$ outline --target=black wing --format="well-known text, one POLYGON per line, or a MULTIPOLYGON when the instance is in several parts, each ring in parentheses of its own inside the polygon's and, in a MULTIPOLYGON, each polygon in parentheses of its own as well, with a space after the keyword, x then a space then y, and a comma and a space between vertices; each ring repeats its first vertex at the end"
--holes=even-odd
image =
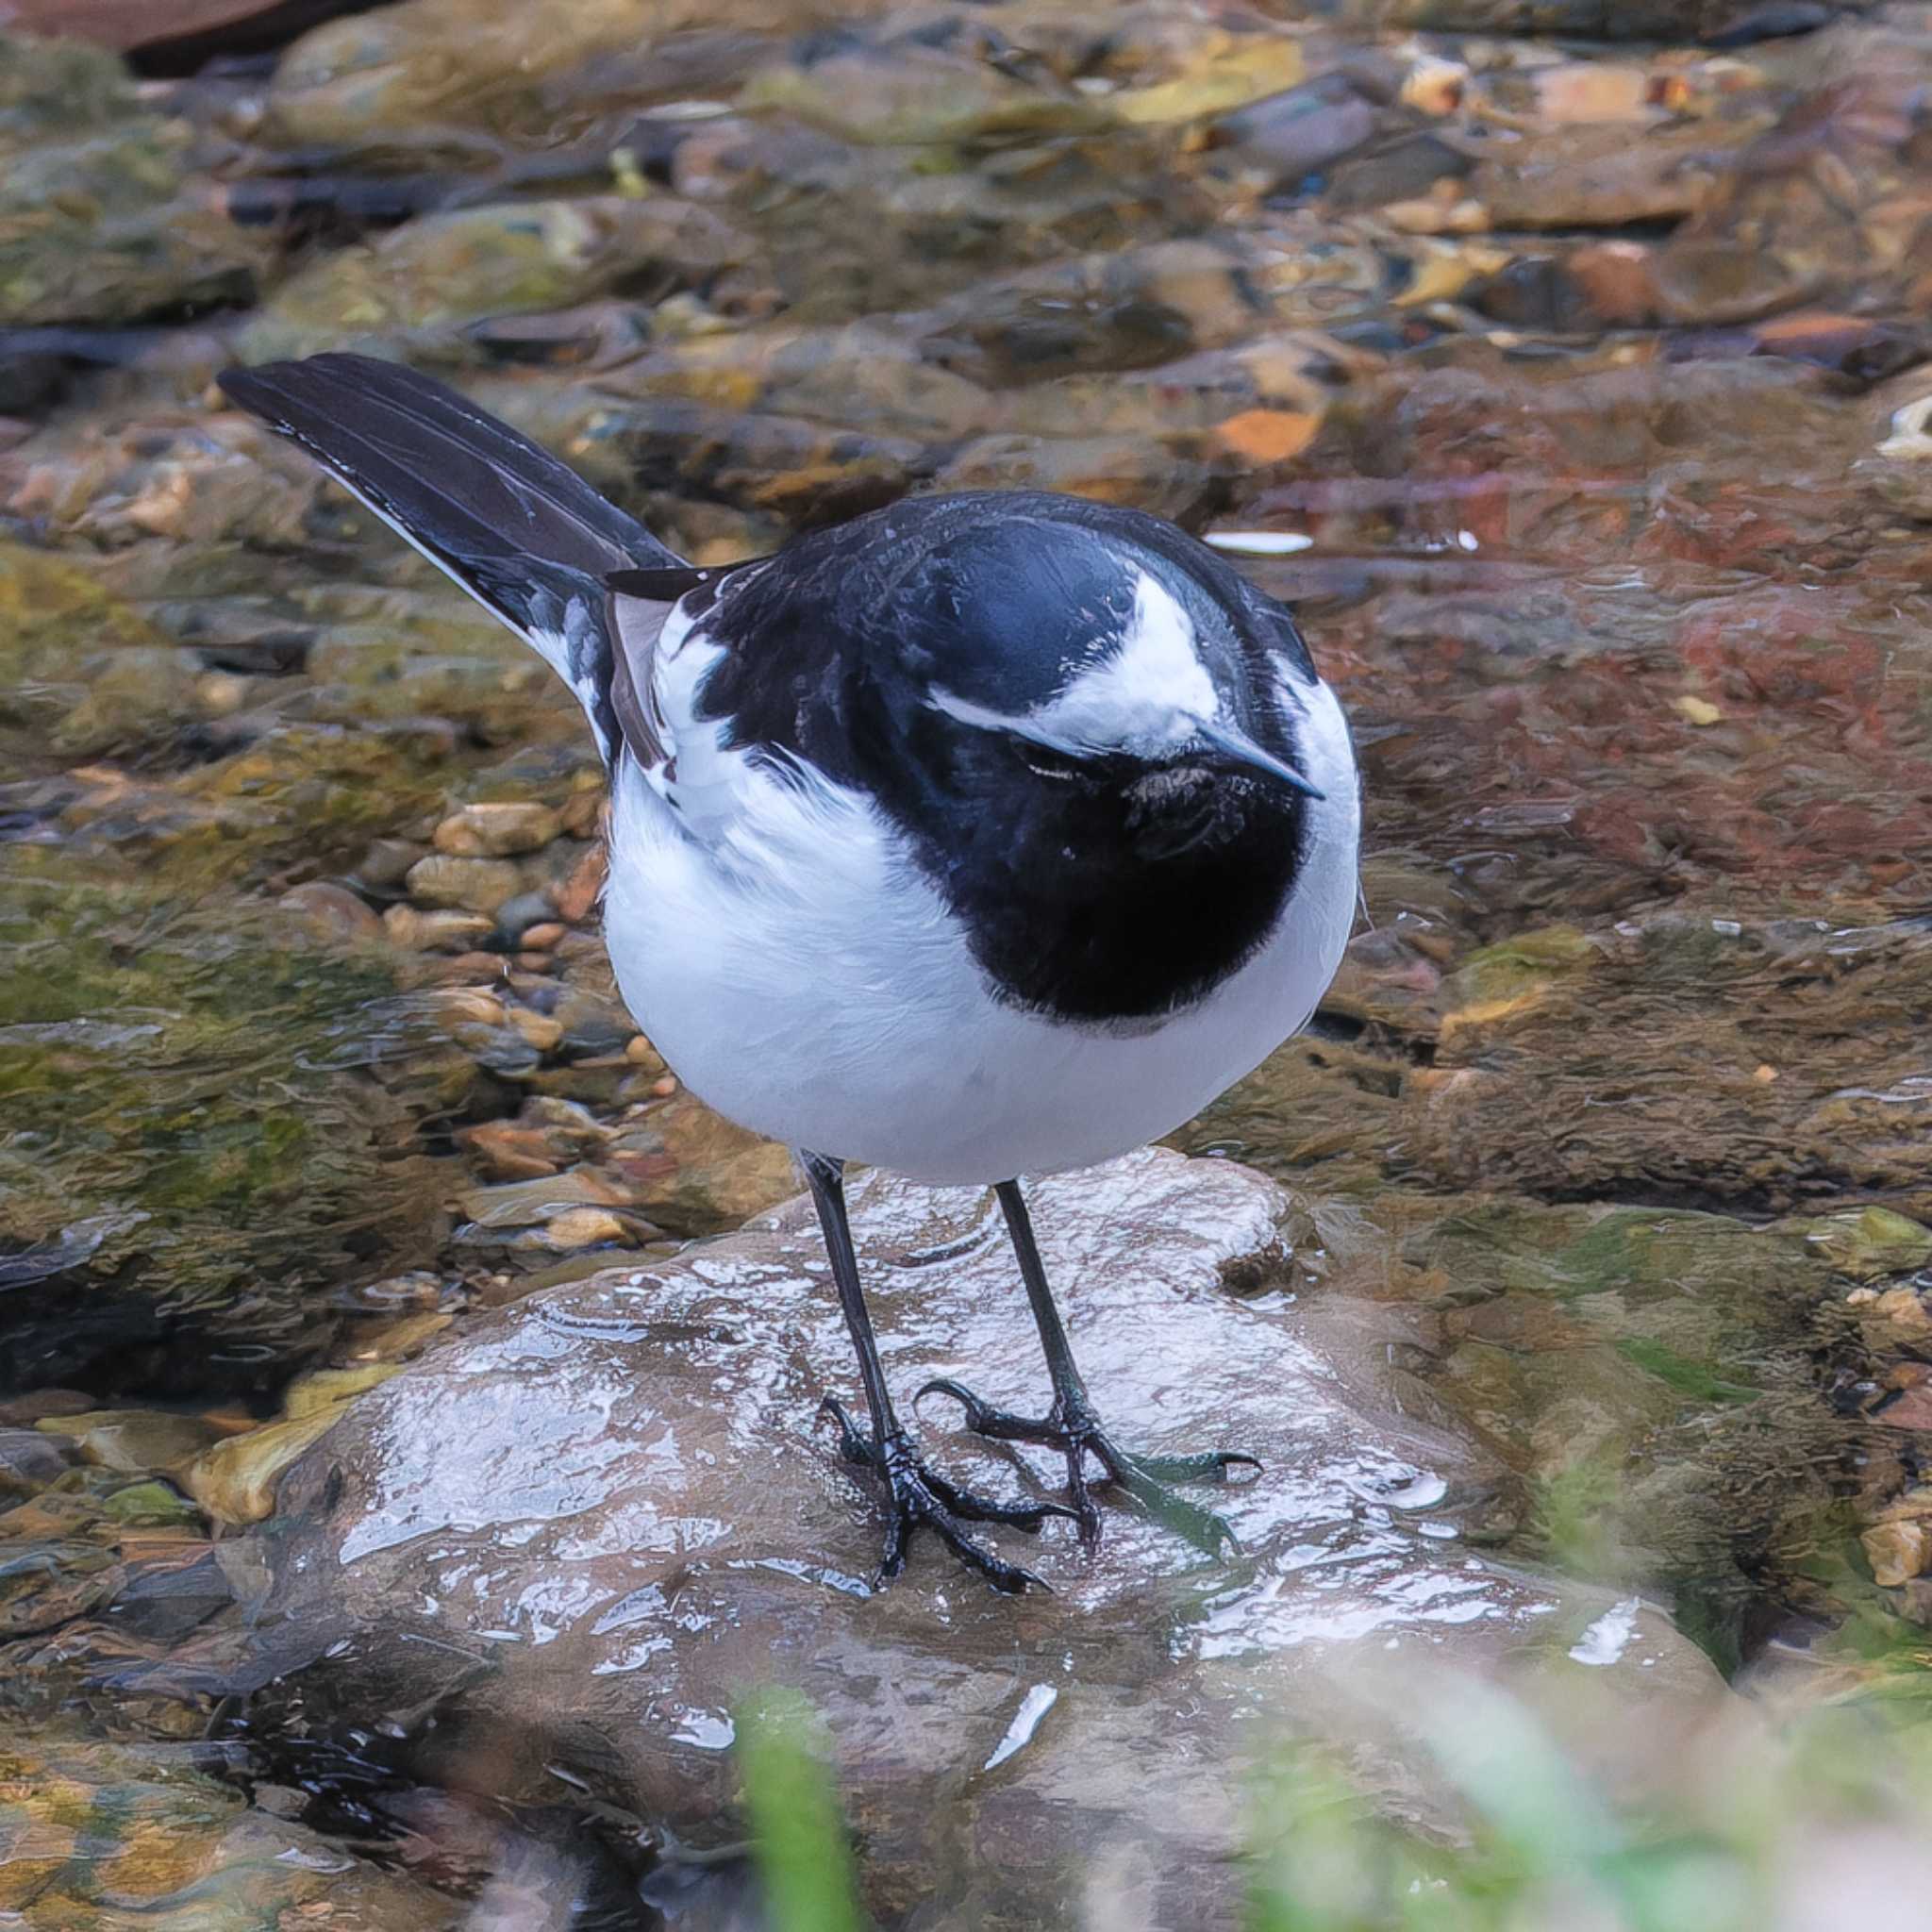
POLYGON ((225 371, 217 379, 229 399, 301 446, 375 513, 539 652, 568 683, 586 711, 607 764, 625 738, 613 687, 622 683, 606 577, 635 569, 659 574, 666 588, 691 569, 643 527, 556 458, 448 388, 404 365, 353 354, 326 354, 302 360, 225 371))

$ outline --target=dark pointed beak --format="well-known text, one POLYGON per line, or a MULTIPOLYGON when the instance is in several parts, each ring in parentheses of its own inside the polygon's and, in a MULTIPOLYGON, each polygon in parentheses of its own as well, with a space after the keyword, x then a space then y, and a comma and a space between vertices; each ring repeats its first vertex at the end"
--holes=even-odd
POLYGON ((1197 737, 1228 757, 1281 782, 1312 799, 1323 800, 1326 795, 1289 764, 1259 746, 1239 730, 1217 720, 1204 721, 1197 728, 1197 737))

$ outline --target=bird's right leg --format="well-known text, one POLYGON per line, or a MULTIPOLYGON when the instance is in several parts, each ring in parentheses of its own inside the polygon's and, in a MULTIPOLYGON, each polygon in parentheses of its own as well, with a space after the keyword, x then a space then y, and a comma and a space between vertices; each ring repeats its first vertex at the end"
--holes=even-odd
POLYGON ((1030 1584, 1045 1587, 1030 1572, 1004 1560, 967 1532, 965 1523, 1000 1523, 1036 1533, 1049 1515, 1074 1516, 1076 1512, 1055 1503, 1002 1503, 959 1488, 925 1463, 893 1410, 860 1281, 843 1193, 841 1161, 800 1150, 798 1157, 811 1190, 846 1323, 857 1352, 870 1416, 870 1430, 862 1432, 841 1403, 827 1395, 821 1408, 840 1425, 841 1453, 848 1461, 874 1472, 884 1487, 891 1517, 879 1580, 888 1582, 903 1569, 911 1534, 922 1525, 929 1527, 970 1567, 1001 1591, 1016 1594, 1030 1584))

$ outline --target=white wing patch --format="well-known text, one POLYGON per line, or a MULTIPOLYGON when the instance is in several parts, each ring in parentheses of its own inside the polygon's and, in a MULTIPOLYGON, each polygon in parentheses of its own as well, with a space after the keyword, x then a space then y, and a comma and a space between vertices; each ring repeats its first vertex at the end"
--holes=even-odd
POLYGON ((700 619, 679 602, 665 616, 647 668, 655 708, 663 724, 668 758, 643 774, 652 790, 673 808, 684 831, 704 841, 715 840, 740 813, 746 774, 746 753, 724 746, 725 723, 698 717, 698 704, 706 679, 725 655, 725 647, 706 631, 700 619))

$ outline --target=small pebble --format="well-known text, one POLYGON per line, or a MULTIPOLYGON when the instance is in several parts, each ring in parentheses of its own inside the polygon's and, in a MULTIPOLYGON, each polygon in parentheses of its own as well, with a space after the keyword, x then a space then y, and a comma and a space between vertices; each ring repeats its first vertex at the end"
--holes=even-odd
POLYGON ((411 899, 425 907, 493 915, 519 892, 523 882, 517 867, 505 859, 452 857, 442 853, 431 853, 410 868, 405 882, 411 899))
POLYGON ((596 904, 603 889, 607 869, 606 848, 600 843, 590 848, 563 882, 553 890, 552 897, 556 913, 564 922, 574 924, 580 923, 596 904))
POLYGON ((435 995, 436 1009, 446 1024, 497 1025, 505 1024, 510 1015, 501 1000, 484 989, 472 986, 452 986, 437 989, 435 995))
POLYGON ((540 1052, 549 1052, 556 1048, 563 1038, 564 1028, 558 1020, 525 1008, 510 1009, 509 1020, 529 1044, 540 1052))
POLYGON ((603 788, 599 785, 575 793, 559 808, 559 818, 564 830, 574 836, 583 838, 594 837, 598 833, 606 797, 603 788))
POLYGON ((344 886, 327 881, 310 881, 294 887, 281 896, 278 906, 297 915, 308 928, 323 938, 362 941, 382 936, 382 921, 354 891, 344 886))
POLYGON ((540 850, 560 835, 562 826, 558 813, 547 806, 534 803, 491 802, 469 805, 436 826, 433 841, 438 853, 462 858, 503 858, 540 850))
POLYGON ((569 1208, 531 1233, 528 1243, 561 1253, 625 1241, 628 1237, 625 1224, 606 1209, 591 1207, 569 1208))
POLYGON ((384 929, 391 943, 412 950, 431 950, 485 937, 491 929, 492 921, 480 915, 446 909, 427 910, 398 904, 388 908, 381 917, 384 929))
POLYGON ((365 886, 379 889, 394 888, 400 885, 412 866, 426 855, 423 844, 403 839, 386 838, 373 841, 355 868, 355 875, 365 886))

